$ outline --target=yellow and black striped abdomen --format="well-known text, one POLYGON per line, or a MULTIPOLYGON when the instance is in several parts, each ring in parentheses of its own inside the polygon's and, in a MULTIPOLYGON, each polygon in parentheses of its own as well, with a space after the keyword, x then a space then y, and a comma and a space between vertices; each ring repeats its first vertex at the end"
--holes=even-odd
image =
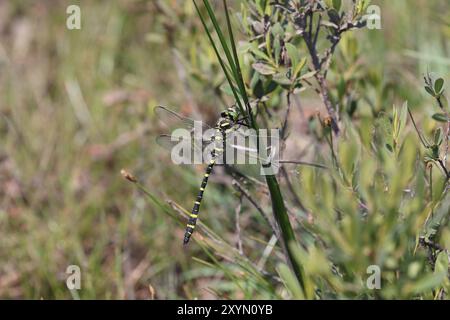
POLYGON ((224 156, 225 149, 226 135, 230 130, 233 125, 233 123, 226 119, 221 119, 217 124, 215 128, 216 130, 216 134, 212 140, 215 144, 215 147, 211 153, 211 160, 206 169, 206 171, 202 181, 201 186, 196 199, 191 213, 189 218, 184 237, 183 243, 186 245, 189 241, 191 236, 194 231, 197 221, 200 207, 204 192, 208 182, 209 177, 212 172, 213 168, 217 161, 219 156, 224 156))
POLYGON ((196 199, 191 213, 189 218, 184 237, 183 243, 186 245, 189 241, 192 234, 195 228, 198 217, 201 202, 203 198, 203 194, 207 185, 210 174, 211 174, 216 161, 216 152, 213 152, 213 156, 212 159, 207 167, 205 174, 203 178, 199 192, 196 199))

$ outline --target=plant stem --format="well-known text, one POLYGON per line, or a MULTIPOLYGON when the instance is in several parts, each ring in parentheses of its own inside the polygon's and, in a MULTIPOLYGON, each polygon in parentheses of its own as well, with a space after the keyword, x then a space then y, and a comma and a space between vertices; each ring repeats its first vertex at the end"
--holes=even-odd
MULTIPOLYGON (((223 50, 228 61, 229 68, 232 73, 228 73, 227 68, 207 27, 206 22, 200 12, 199 8, 194 0, 194 4, 210 41, 212 45, 230 86, 232 88, 234 96, 242 114, 244 114, 244 109, 241 104, 240 97, 243 98, 249 117, 250 127, 256 131, 257 147, 259 153, 260 147, 260 143, 258 125, 254 120, 244 82, 234 41, 228 10, 227 1, 223 1, 226 13, 226 19, 231 45, 231 53, 223 34, 219 26, 213 10, 208 0, 202 0, 205 6, 211 21, 218 36, 223 50), (236 83, 237 89, 233 84, 236 83)), ((266 175, 266 181, 270 192, 274 216, 281 230, 282 241, 287 253, 287 258, 302 288, 304 289, 303 273, 301 267, 294 258, 291 243, 296 241, 295 237, 287 212, 277 179, 274 175, 266 175)))
POLYGON ((304 282, 304 278, 302 266, 298 264, 295 259, 291 244, 296 242, 295 235, 291 226, 287 212, 277 179, 274 175, 269 175, 265 177, 268 186, 272 201, 273 212, 281 231, 282 243, 285 248, 288 255, 288 261, 291 266, 298 281, 303 290, 305 289, 304 282))
POLYGON ((445 174, 447 179, 446 181, 450 180, 450 173, 446 167, 444 163, 441 159, 439 159, 437 160, 439 164, 443 170, 445 174))
POLYGON ((425 142, 424 138, 423 138, 421 133, 417 126, 413 116, 409 108, 408 109, 408 113, 412 121, 414 127, 418 135, 421 142, 425 148, 429 148, 430 146, 425 142))
POLYGON ((269 216, 261 207, 258 203, 250 194, 245 188, 245 187, 240 184, 237 180, 233 180, 232 185, 245 197, 249 200, 249 201, 261 215, 267 223, 271 228, 274 234, 280 239, 280 235, 277 227, 269 217, 269 216))

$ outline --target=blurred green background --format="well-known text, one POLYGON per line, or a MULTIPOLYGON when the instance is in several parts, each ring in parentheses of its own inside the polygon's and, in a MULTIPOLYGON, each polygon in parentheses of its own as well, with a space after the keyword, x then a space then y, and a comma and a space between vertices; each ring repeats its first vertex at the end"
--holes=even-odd
MULTIPOLYGON (((89 1, 12 0, 0 2, 0 298, 67 299, 73 298, 65 284, 67 266, 73 264, 81 266, 82 286, 78 296, 86 299, 215 298, 214 289, 229 290, 220 273, 192 257, 208 258, 194 242, 187 250, 181 245, 185 221, 180 218, 179 223, 153 206, 129 183, 120 176, 120 169, 125 168, 137 176, 149 190, 164 200, 171 199, 189 210, 204 168, 178 167, 170 163, 169 154, 155 145, 154 138, 161 130, 151 111, 156 104, 167 105, 186 114, 200 109, 203 118, 211 122, 224 105, 215 94, 223 79, 198 18, 190 1, 174 0, 141 1, 137 0, 89 1), (69 31, 66 27, 66 7, 71 4, 81 5, 82 29, 69 31)), ((422 86, 422 75, 429 69, 446 77, 450 68, 450 4, 440 0, 372 1, 382 7, 382 30, 361 30, 356 33, 362 67, 373 71, 386 89, 377 101, 380 110, 407 99, 419 119, 433 113, 425 107, 430 103, 422 86)), ((234 244, 234 209, 236 201, 230 185, 211 182, 202 209, 204 219, 213 231, 234 244)), ((306 94, 305 110, 324 112, 321 102, 312 94, 306 94)), ((246 216, 241 224, 241 229, 258 231, 258 221, 246 216)), ((232 298, 244 298, 239 292, 229 292, 232 298)), ((239 1, 229 1, 232 8, 239 8, 239 1)))

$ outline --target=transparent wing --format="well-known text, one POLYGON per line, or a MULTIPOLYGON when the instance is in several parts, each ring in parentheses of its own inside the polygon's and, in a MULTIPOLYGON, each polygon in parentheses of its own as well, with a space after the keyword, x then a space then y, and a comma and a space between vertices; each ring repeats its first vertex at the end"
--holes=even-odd
MULTIPOLYGON (((238 150, 245 153, 249 159, 255 159, 258 165, 236 165, 234 166, 246 168, 250 171, 247 175, 254 176, 262 176, 266 175, 277 174, 279 170, 283 164, 288 164, 295 165, 295 167, 302 166, 306 166, 326 170, 329 168, 326 165, 318 163, 311 162, 295 159, 279 159, 279 151, 273 146, 267 147, 266 151, 262 153, 258 153, 257 149, 249 148, 244 147, 239 145, 232 145, 230 146, 238 150), (259 171, 257 170, 259 167, 259 171)), ((288 170, 289 172, 293 172, 298 173, 297 169, 295 170, 288 170)))
MULTIPOLYGON (((253 131, 243 130, 237 130, 226 136, 228 149, 229 148, 235 149, 232 151, 238 154, 248 155, 250 158, 255 159, 263 165, 269 163, 273 162, 279 158, 277 158, 281 142, 278 136, 273 136, 261 133, 257 136, 253 131), (258 145, 260 150, 258 153, 258 145)), ((278 131, 274 132, 278 134, 278 131)))
MULTIPOLYGON (((156 139, 157 144, 169 151, 173 150, 173 148, 177 146, 182 141, 182 137, 175 137, 169 134, 160 134, 156 139)), ((192 136, 190 144, 192 152, 193 151, 202 152, 203 150, 211 141, 204 141, 206 140, 199 141, 195 139, 192 136)))
POLYGON ((158 119, 169 127, 175 128, 171 134, 163 134, 157 137, 156 141, 158 145, 171 152, 172 161, 177 164, 201 164, 203 159, 209 159, 212 151, 213 145, 208 147, 211 143, 216 130, 201 121, 197 121, 179 114, 163 106, 158 106, 154 108, 155 115, 158 119))
POLYGON ((270 146, 258 152, 258 150, 254 148, 248 148, 238 145, 231 145, 237 152, 244 153, 248 159, 249 165, 259 168, 259 175, 268 175, 277 174, 281 166, 279 160, 279 155, 276 146, 270 146))
POLYGON ((156 138, 157 144, 167 150, 171 152, 172 161, 177 164, 203 164, 205 159, 210 159, 211 149, 214 145, 209 146, 212 142, 212 140, 195 139, 193 135, 187 136, 179 136, 167 134, 162 134, 156 138))
POLYGON ((227 138, 227 152, 231 149, 235 154, 229 157, 227 153, 227 163, 230 163, 229 158, 233 161, 233 165, 238 166, 247 170, 255 172, 260 175, 266 175, 277 174, 282 164, 292 164, 300 166, 309 166, 324 169, 328 168, 324 165, 295 159, 292 160, 280 158, 280 150, 282 141, 276 136, 268 136, 264 139, 258 139, 262 137, 249 134, 243 140, 241 135, 236 137, 240 138, 235 140, 227 138), (259 152, 258 150, 257 141, 259 141, 259 152))
POLYGON ((203 129, 211 129, 211 127, 202 121, 198 120, 190 119, 192 118, 185 117, 166 107, 162 106, 156 106, 154 109, 154 113, 159 120, 168 126, 172 127, 176 126, 185 128, 190 130, 194 128, 196 123, 202 126, 203 129))

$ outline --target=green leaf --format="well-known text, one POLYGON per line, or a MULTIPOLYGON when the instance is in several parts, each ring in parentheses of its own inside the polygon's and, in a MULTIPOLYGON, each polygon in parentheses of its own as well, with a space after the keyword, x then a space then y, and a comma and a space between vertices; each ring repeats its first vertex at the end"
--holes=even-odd
POLYGON ((323 20, 322 22, 321 20, 321 25, 322 25, 329 28, 336 29, 336 30, 339 29, 339 26, 332 22, 327 20, 323 20))
POLYGON ((425 86, 425 91, 426 89, 427 93, 433 97, 434 97, 436 96, 433 90, 433 89, 428 86, 425 86))
POLYGON ((273 75, 273 81, 283 86, 287 89, 291 86, 292 82, 291 79, 288 78, 286 74, 286 69, 282 68, 284 69, 281 70, 277 73, 273 75))
POLYGON ((253 90, 255 87, 257 83, 260 79, 261 78, 259 73, 257 72, 253 72, 253 73, 250 83, 250 88, 253 90))
POLYGON ((253 89, 253 94, 259 99, 261 99, 265 94, 263 84, 261 80, 260 80, 258 81, 257 81, 253 89))
POLYGON ((434 140, 435 144, 438 146, 440 146, 442 144, 443 140, 443 133, 441 128, 439 128, 435 131, 434 140))
POLYGON ((441 273, 441 272, 446 274, 448 273, 449 263, 449 258, 447 252, 443 251, 439 253, 436 259, 435 266, 435 273, 441 273))
POLYGON ((444 79, 442 78, 438 78, 435 82, 434 84, 434 88, 435 94, 440 95, 442 94, 444 86, 444 79))
POLYGON ((272 75, 276 73, 277 72, 276 69, 269 65, 261 62, 257 62, 257 63, 252 64, 253 69, 257 71, 259 73, 263 75, 272 75))
POLYGON ((401 134, 406 124, 408 113, 408 103, 409 102, 405 101, 400 112, 399 119, 399 135, 401 134))
POLYGON ((442 113, 435 113, 432 117, 434 120, 440 122, 447 123, 448 121, 447 115, 442 113))
POLYGON ((259 35, 263 34, 264 32, 264 24, 258 21, 253 21, 252 24, 253 29, 256 34, 259 35))
MULTIPOLYGON (((266 54, 262 51, 255 47, 252 47, 250 50, 255 56, 266 61, 270 61, 271 60, 267 54, 266 54)), ((276 43, 275 44, 276 46, 276 43)))
POLYGON ((411 291, 416 294, 420 294, 435 289, 441 285, 442 285, 445 280, 447 276, 447 272, 441 272, 443 271, 439 272, 435 272, 434 274, 429 274, 424 277, 416 282, 412 285, 411 291))
POLYGON ((299 50, 295 46, 290 43, 286 43, 285 45, 287 52, 289 59, 290 57, 292 68, 295 69, 299 62, 300 58, 299 50))
POLYGON ((439 158, 439 147, 438 145, 434 145, 432 146, 431 146, 427 153, 427 156, 434 160, 438 160, 439 158))
POLYGON ((340 23, 341 18, 338 12, 333 8, 333 9, 328 10, 328 16, 330 20, 330 22, 335 23, 333 24, 339 25, 340 23))
POLYGON ((284 30, 280 23, 278 22, 272 26, 271 31, 274 37, 279 36, 281 38, 285 37, 284 36, 284 30))
POLYGON ((272 61, 273 58, 272 55, 272 43, 270 33, 266 33, 265 41, 266 45, 266 51, 270 57, 272 61))
POLYGON ((317 72, 318 71, 311 71, 309 72, 308 72, 304 74, 300 77, 300 80, 306 80, 315 76, 317 72))
POLYGON ((259 14, 262 16, 264 15, 265 10, 267 2, 268 1, 262 0, 257 0, 255 1, 256 7, 257 9, 259 14))
POLYGON ((298 75, 302 73, 301 72, 306 64, 307 60, 305 56, 304 58, 302 58, 295 68, 293 72, 293 79, 297 78, 298 75))
POLYGON ((356 11, 358 15, 359 15, 365 12, 370 3, 370 0, 359 0, 358 2, 356 11))
POLYGON ((342 4, 341 0, 334 0, 332 1, 333 5, 334 9, 335 9, 339 12, 341 8, 341 4, 342 4))
POLYGON ((278 86, 278 84, 274 81, 269 81, 264 87, 265 95, 267 95, 274 91, 278 86))
POLYGON ((278 67, 279 64, 279 58, 280 60, 281 47, 280 38, 277 34, 274 39, 274 49, 275 59, 275 63, 278 67))

